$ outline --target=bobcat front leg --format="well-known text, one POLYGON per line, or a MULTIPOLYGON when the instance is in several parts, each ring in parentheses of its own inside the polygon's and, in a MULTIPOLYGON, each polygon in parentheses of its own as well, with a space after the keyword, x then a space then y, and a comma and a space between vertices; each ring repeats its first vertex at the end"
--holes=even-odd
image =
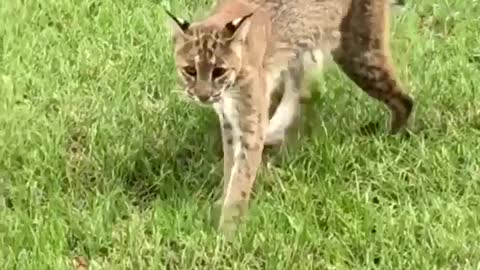
POLYGON ((284 140, 286 135, 287 129, 291 126, 295 119, 298 113, 300 105, 300 94, 299 90, 295 86, 295 82, 290 73, 285 72, 282 76, 284 91, 281 100, 269 122, 268 128, 266 134, 265 145, 280 145, 284 140))
MULTIPOLYGON (((262 98, 260 94, 256 95, 243 92, 245 95, 240 99, 225 100, 226 120, 224 124, 224 134, 229 134, 227 129, 231 128, 232 140, 230 141, 226 137, 226 146, 233 150, 232 157, 233 162, 229 172, 225 171, 224 176, 229 181, 225 181, 224 195, 222 208, 219 223, 219 229, 228 237, 232 237, 240 221, 245 215, 248 208, 248 204, 258 168, 261 163, 262 154, 264 143, 265 132, 268 116, 268 104, 258 101, 262 98), (231 142, 231 146, 227 145, 231 142)), ((229 167, 229 158, 224 160, 225 168, 229 167)))
MULTIPOLYGON (((224 172, 223 181, 224 189, 222 197, 223 199, 225 196, 227 187, 229 182, 234 160, 233 137, 232 124, 227 118, 225 114, 222 109, 216 108, 217 113, 219 117, 221 128, 223 155, 223 161, 224 165, 223 172, 224 172)), ((221 204, 221 201, 217 202, 217 203, 221 204)))

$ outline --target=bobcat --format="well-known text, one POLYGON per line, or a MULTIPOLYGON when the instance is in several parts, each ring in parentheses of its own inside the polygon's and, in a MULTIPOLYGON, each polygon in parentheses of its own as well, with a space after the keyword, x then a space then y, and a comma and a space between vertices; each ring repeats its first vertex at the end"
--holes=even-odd
POLYGON ((265 145, 282 143, 286 127, 290 125, 298 111, 305 73, 313 68, 320 68, 332 59, 350 79, 370 96, 385 103, 391 111, 391 134, 398 133, 406 124, 413 109, 413 99, 405 93, 396 78, 390 56, 388 39, 389 35, 390 0, 222 0, 216 6, 211 15, 204 20, 192 23, 177 17, 167 11, 171 21, 176 69, 185 87, 187 96, 201 104, 214 106, 221 122, 224 159, 224 182, 219 229, 230 236, 234 233, 241 219, 246 213, 250 196, 265 145), (268 114, 272 93, 282 88, 283 96, 270 120, 268 114))

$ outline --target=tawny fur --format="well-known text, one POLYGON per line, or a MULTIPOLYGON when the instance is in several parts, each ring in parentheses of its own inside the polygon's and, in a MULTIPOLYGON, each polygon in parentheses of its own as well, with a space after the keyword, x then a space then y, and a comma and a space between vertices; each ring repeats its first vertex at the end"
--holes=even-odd
POLYGON ((264 144, 282 143, 285 129, 293 122, 293 116, 297 113, 306 74, 313 68, 320 68, 332 59, 363 91, 386 104, 391 112, 391 133, 397 133, 405 125, 412 111, 413 101, 403 90, 395 77, 389 50, 389 0, 221 0, 210 16, 204 20, 190 24, 169 14, 174 22, 173 37, 177 70, 185 85, 187 95, 204 104, 213 105, 222 123, 222 130, 224 157, 224 191, 222 201, 222 214, 219 221, 220 230, 232 234, 247 209, 251 192, 261 160, 264 144), (268 115, 271 95, 278 89, 283 89, 283 97, 271 119, 268 115))

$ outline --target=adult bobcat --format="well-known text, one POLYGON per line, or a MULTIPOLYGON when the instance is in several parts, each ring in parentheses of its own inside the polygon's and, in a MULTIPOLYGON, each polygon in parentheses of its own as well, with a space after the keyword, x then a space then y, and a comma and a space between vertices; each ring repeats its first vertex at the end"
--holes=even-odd
POLYGON ((300 92, 305 72, 315 67, 321 67, 326 59, 333 59, 349 78, 371 96, 385 103, 391 111, 391 133, 397 133, 405 125, 412 111, 414 101, 402 89, 395 77, 390 57, 388 40, 390 0, 222 0, 209 17, 199 22, 190 23, 167 12, 172 20, 175 60, 178 73, 185 85, 187 95, 200 103, 213 106, 218 113, 222 126, 224 158, 224 188, 222 210, 218 226, 224 232, 233 233, 240 219, 248 208, 248 202, 261 160, 264 145, 282 142, 286 128, 291 124, 299 105, 300 92), (271 94, 281 85, 284 91, 282 99, 271 120, 268 115, 271 94))

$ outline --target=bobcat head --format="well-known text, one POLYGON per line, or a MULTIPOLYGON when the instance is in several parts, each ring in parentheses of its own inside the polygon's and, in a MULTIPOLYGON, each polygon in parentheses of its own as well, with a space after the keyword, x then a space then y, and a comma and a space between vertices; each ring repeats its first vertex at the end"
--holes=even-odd
POLYGON ((211 104, 221 100, 225 92, 232 88, 236 82, 242 67, 242 54, 246 38, 251 24, 249 19, 253 13, 244 16, 231 21, 220 27, 214 23, 191 23, 175 16, 167 11, 168 16, 171 20, 172 31, 172 35, 174 46, 174 55, 177 72, 185 88, 186 95, 194 100, 204 104, 211 104))

